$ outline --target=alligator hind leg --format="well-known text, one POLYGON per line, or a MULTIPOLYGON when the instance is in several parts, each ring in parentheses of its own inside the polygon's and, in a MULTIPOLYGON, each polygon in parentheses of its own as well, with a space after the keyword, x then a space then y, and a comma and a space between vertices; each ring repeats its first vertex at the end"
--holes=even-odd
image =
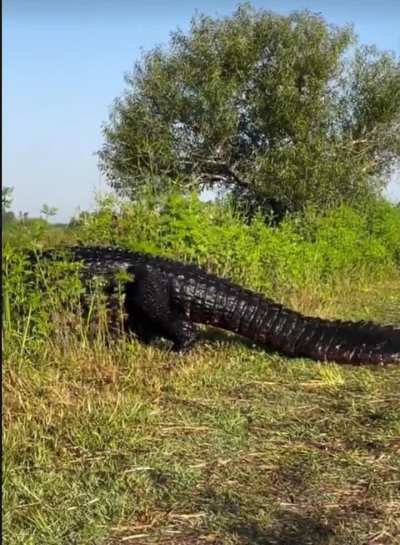
POLYGON ((194 345, 198 338, 198 329, 196 325, 191 322, 184 319, 177 318, 174 321, 167 324, 164 329, 164 337, 172 341, 173 343, 173 350, 177 352, 187 352, 194 345))
POLYGON ((145 266, 141 269, 136 271, 134 282, 127 283, 125 305, 128 316, 129 327, 145 342, 149 342, 156 337, 163 337, 173 342, 173 350, 178 352, 187 351, 194 343, 198 336, 197 327, 185 317, 180 309, 174 308, 171 304, 169 280, 167 275, 145 266))
POLYGON ((140 309, 130 305, 128 316, 125 322, 125 326, 128 331, 135 334, 138 339, 145 344, 149 344, 158 337, 162 336, 156 327, 140 309))

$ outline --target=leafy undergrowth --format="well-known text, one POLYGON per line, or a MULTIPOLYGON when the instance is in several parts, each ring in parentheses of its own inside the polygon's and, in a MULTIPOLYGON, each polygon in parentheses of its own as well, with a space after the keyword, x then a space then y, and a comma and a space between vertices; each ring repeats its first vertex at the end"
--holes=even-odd
MULTIPOLYGON (((86 343, 71 335, 50 340, 40 359, 26 361, 20 354, 11 355, 4 369, 4 507, 5 543, 30 545, 221 544, 308 545, 315 544, 381 545, 400 543, 400 368, 356 368, 317 364, 307 360, 288 360, 274 353, 269 354, 236 337, 210 330, 205 332, 201 343, 189 355, 177 356, 158 346, 146 347, 125 339, 86 343)), ((400 279, 360 291, 347 288, 323 309, 305 297, 297 297, 297 307, 332 316, 400 323, 400 279)))

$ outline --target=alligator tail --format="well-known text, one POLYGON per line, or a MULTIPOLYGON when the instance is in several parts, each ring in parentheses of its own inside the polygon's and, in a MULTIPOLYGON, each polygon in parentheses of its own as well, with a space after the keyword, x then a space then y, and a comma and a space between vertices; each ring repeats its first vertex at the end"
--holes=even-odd
POLYGON ((219 296, 209 323, 237 333, 261 344, 270 346, 288 356, 297 357, 306 357, 321 361, 334 361, 338 363, 383 365, 389 363, 400 362, 400 328, 393 326, 381 326, 371 322, 353 322, 333 321, 302 315, 270 300, 259 294, 232 285, 224 296, 219 296))

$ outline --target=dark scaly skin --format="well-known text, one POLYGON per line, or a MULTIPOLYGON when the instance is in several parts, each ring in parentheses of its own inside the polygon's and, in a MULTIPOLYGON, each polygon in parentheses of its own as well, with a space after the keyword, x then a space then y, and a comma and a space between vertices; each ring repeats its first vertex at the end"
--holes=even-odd
MULTIPOLYGON (((149 342, 156 337, 164 337, 172 341, 177 351, 187 350, 197 339, 197 329, 195 323, 208 324, 228 330, 253 340, 260 344, 271 347, 288 356, 310 358, 320 361, 335 361, 339 363, 381 365, 400 361, 400 328, 393 326, 380 326, 371 322, 351 322, 331 321, 302 315, 270 300, 262 295, 243 288, 229 281, 207 273, 198 267, 142 253, 131 252, 114 248, 88 247, 76 247, 68 250, 71 254, 72 259, 81 261, 85 264, 83 277, 99 276, 112 278, 119 269, 134 274, 134 281, 127 282, 125 303, 129 328, 135 332, 142 341, 149 342)), ((54 252, 46 252, 43 257, 52 257, 54 252)))

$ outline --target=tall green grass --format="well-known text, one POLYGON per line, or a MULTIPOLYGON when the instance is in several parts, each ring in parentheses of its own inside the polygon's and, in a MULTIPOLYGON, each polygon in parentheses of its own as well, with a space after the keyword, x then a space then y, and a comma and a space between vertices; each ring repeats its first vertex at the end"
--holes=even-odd
POLYGON ((104 244, 119 245, 128 249, 148 251, 181 259, 194 261, 221 275, 228 275, 239 281, 267 291, 283 289, 287 286, 298 288, 309 282, 328 282, 337 277, 351 277, 356 279, 363 275, 378 277, 392 272, 400 263, 400 210, 386 202, 372 202, 362 211, 343 206, 322 216, 311 210, 304 216, 290 217, 277 227, 270 227, 259 216, 249 225, 244 225, 225 202, 203 203, 195 196, 184 197, 172 194, 166 201, 164 206, 149 208, 146 201, 134 205, 116 200, 109 197, 101 201, 98 213, 86 217, 76 237, 84 244, 104 244))

